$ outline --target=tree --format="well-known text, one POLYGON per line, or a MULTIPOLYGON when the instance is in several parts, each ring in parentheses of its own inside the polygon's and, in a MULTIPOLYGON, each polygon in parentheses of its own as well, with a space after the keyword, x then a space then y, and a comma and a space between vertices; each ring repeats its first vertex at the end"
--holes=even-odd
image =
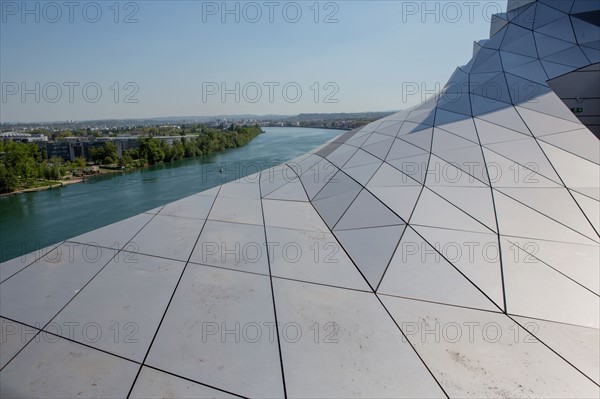
POLYGON ((130 159, 136 160, 140 158, 139 151, 140 150, 133 148, 135 149, 131 149, 123 151, 123 155, 124 157, 127 156, 132 158, 130 159))
POLYGON ((133 163, 134 161, 134 159, 126 152, 128 151, 124 151, 123 155, 118 161, 118 166, 123 167, 127 166, 133 163))
POLYGON ((77 157, 72 163, 74 167, 78 168, 82 168, 86 166, 86 162, 84 158, 82 157, 77 157))
POLYGON ((97 163, 101 163, 103 158, 104 158, 104 149, 100 147, 92 147, 88 149, 88 158, 92 160, 92 162, 97 163))
POLYGON ((183 143, 184 149, 184 157, 194 157, 197 155, 201 155, 203 154, 199 153, 196 145, 194 141, 186 141, 183 143))
POLYGON ((182 142, 181 142, 177 140, 175 141, 174 141, 171 147, 172 149, 172 156, 173 160, 179 160, 184 158, 185 156, 185 148, 182 142))
POLYGON ((156 164, 162 162, 165 156, 164 150, 161 147, 160 140, 156 139, 152 137, 145 137, 140 140, 140 144, 139 153, 140 159, 144 159, 151 165, 156 164))
POLYGON ((111 162, 110 161, 111 165, 117 158, 117 149, 115 143, 111 141, 112 142, 108 142, 104 143, 104 158, 110 158, 111 162))
POLYGON ((104 165, 113 164, 117 158, 117 152, 116 145, 112 142, 105 142, 102 146, 94 147, 89 148, 88 153, 90 159, 95 163, 104 164, 104 165))
POLYGON ((18 180, 16 175, 4 165, 0 163, 0 193, 7 193, 16 190, 18 187, 18 180))

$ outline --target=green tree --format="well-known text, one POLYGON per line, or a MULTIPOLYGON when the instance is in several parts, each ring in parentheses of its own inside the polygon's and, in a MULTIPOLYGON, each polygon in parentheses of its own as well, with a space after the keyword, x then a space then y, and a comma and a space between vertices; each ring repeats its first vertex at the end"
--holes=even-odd
POLYGON ((89 148, 88 153, 90 159, 95 163, 107 165, 109 164, 113 164, 117 158, 117 152, 116 145, 112 142, 106 142, 101 146, 93 147, 89 148))
POLYGON ((104 158, 104 149, 101 147, 90 147, 88 150, 88 157, 92 162, 97 163, 101 163, 103 158, 104 158))
POLYGON ((140 144, 139 153, 140 159, 144 159, 151 165, 159 163, 163 161, 165 154, 159 140, 152 137, 145 137, 140 140, 140 144))
POLYGON ((118 157, 117 154, 117 150, 116 146, 114 142, 111 141, 109 142, 104 143, 104 159, 109 158, 110 158, 111 164, 115 162, 115 161, 118 157))
POLYGON ((118 159, 118 166, 123 167, 125 167, 133 163, 135 161, 134 160, 125 150, 122 157, 118 159))
POLYGON ((16 190, 18 187, 18 180, 16 175, 4 165, 0 163, 0 193, 7 193, 16 190))
POLYGON ((82 168, 86 166, 86 162, 84 158, 82 157, 78 157, 73 161, 72 165, 77 168, 82 168))

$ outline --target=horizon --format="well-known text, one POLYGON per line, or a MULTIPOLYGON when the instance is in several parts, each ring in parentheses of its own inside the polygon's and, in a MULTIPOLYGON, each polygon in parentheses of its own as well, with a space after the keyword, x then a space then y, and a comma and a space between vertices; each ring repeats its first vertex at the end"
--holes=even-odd
POLYGON ((182 120, 196 118, 200 119, 223 118, 231 117, 232 118, 248 117, 261 118, 273 118, 277 117, 286 118, 290 118, 302 115, 326 115, 345 114, 349 115, 368 114, 396 113, 401 110, 385 110, 381 111, 369 111, 347 112, 332 112, 328 113, 312 112, 306 112, 295 114, 265 114, 261 115, 255 114, 239 114, 217 115, 198 115, 176 116, 158 116, 138 118, 134 117, 120 118, 111 118, 95 119, 73 120, 33 121, 24 121, 4 122, 0 121, 0 125, 40 124, 65 123, 105 122, 112 121, 129 121, 172 120, 182 120))

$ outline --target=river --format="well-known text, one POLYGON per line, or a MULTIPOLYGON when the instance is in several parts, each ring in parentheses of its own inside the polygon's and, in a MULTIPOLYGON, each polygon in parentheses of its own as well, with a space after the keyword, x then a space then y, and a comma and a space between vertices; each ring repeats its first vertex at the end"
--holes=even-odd
POLYGON ((55 189, 4 197, 0 199, 0 261, 4 261, 101 227, 196 193, 276 165, 299 156, 344 132, 339 130, 278 127, 264 128, 265 132, 243 147, 208 156, 187 159, 124 173, 112 174, 91 178, 84 183, 75 184, 55 189), (219 173, 221 167, 224 171, 219 173))

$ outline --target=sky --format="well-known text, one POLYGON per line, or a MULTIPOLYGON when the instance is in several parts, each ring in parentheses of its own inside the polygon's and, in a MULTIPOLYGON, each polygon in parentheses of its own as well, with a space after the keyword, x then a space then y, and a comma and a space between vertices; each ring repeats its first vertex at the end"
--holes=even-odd
POLYGON ((378 111, 399 110, 418 104, 443 86, 457 66, 466 64, 471 57, 473 41, 488 38, 491 14, 506 10, 506 0, 486 1, 240 1, 32 1, 28 2, 0 0, 0 40, 1 122, 24 122, 250 114, 283 114, 378 111))

